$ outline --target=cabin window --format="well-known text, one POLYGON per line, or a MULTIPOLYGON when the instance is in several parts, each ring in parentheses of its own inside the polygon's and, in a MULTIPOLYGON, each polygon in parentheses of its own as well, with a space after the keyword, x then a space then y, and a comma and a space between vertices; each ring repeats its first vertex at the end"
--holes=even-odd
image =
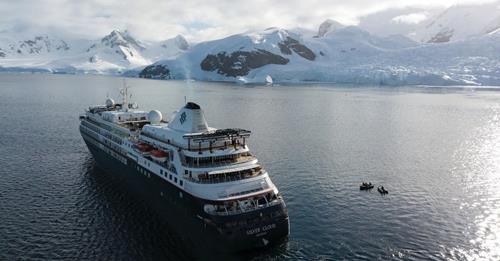
POLYGON ((172 179, 172 175, 170 173, 169 178, 171 181, 172 179))
POLYGON ((185 175, 189 174, 188 173, 188 170, 185 170, 185 175))
POLYGON ((175 176, 174 181, 176 184, 177 182, 177 178, 175 176))
POLYGON ((180 186, 183 186, 183 181, 181 179, 179 183, 180 183, 180 186))
POLYGON ((163 174, 163 170, 161 168, 160 170, 160 174, 163 174))

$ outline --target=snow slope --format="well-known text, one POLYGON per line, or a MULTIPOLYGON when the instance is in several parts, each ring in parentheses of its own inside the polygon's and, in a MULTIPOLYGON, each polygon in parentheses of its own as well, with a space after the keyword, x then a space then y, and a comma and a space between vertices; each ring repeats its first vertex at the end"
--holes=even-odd
POLYGON ((370 14, 360 17, 359 27, 373 34, 381 36, 387 36, 393 34, 400 34, 409 37, 418 42, 429 43, 439 43, 464 40, 474 37, 478 37, 492 32, 500 28, 500 1, 481 4, 467 4, 453 5, 447 8, 393 8, 370 14))
POLYGON ((500 28, 500 4, 496 2, 480 5, 456 5, 448 8, 433 18, 421 24, 414 33, 415 40, 424 42, 435 43, 464 40, 473 37, 481 36, 494 31, 500 28))

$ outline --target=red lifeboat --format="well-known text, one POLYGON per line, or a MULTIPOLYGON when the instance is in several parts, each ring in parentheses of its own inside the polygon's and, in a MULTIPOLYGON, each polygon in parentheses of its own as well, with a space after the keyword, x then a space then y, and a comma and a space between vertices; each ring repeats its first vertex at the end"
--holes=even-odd
POLYGON ((150 154, 151 158, 156 161, 160 162, 164 162, 166 161, 168 157, 168 153, 164 151, 160 150, 152 150, 150 154))
POLYGON ((149 155, 152 150, 153 152, 153 147, 145 143, 140 142, 135 145, 136 152, 137 151, 143 155, 145 156, 149 155))

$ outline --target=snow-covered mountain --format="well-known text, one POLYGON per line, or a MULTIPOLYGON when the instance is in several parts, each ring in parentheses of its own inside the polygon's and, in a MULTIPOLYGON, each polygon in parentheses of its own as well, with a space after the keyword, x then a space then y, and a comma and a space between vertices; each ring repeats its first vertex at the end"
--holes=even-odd
POLYGON ((183 53, 188 50, 190 46, 186 39, 181 35, 177 35, 176 37, 159 42, 151 43, 146 44, 146 49, 142 52, 149 60, 156 61, 169 58, 175 57, 183 53))
POLYGON ((30 70, 75 73, 104 73, 113 74, 120 73, 126 70, 147 65, 162 59, 172 58, 188 50, 190 44, 180 35, 174 38, 159 42, 142 42, 136 39, 127 31, 113 30, 111 33, 98 40, 86 40, 76 39, 64 40, 46 35, 32 37, 18 36, 0 38, 0 70, 2 66, 8 70, 30 70))
POLYGON ((454 41, 458 41, 480 36, 490 33, 500 28, 500 1, 490 3, 470 5, 463 4, 459 5, 454 5, 444 9, 440 8, 425 9, 417 8, 399 8, 390 9, 366 15, 360 18, 359 26, 373 34, 381 36, 385 36, 393 34, 401 34, 411 38, 416 41, 426 43, 440 43, 454 41))
POLYGON ((419 43, 400 35, 380 37, 371 34, 355 26, 346 26, 327 32, 321 37, 307 37, 282 29, 273 28, 263 31, 234 35, 223 39, 201 43, 175 59, 163 60, 148 66, 138 73, 138 77, 166 79, 187 79, 219 81, 231 81, 247 83, 254 82, 264 83, 267 75, 271 76, 275 82, 324 82, 396 85, 401 84, 430 84, 445 85, 456 84, 461 85, 500 84, 500 70, 497 69, 500 64, 500 33, 493 33, 479 38, 442 44, 427 44, 419 43))
POLYGON ((259 68, 272 64, 281 65, 293 64, 297 61, 313 61, 317 58, 317 54, 313 52, 310 48, 303 43, 301 35, 281 29, 275 28, 269 28, 261 32, 256 32, 234 35, 223 39, 200 43, 192 47, 190 51, 173 60, 167 60, 159 62, 145 68, 139 75, 140 77, 151 78, 192 78, 210 80, 226 80, 227 78, 240 79, 259 68))
POLYGON ((118 30, 113 30, 110 34, 104 37, 99 41, 91 45, 86 51, 90 63, 98 63, 105 62, 124 67, 135 67, 147 64, 150 61, 146 58, 142 56, 142 52, 147 48, 144 45, 131 36, 127 31, 121 32, 118 30))
POLYGON ((437 43, 461 40, 484 35, 495 31, 500 28, 500 5, 497 1, 493 3, 478 5, 455 5, 445 10, 435 17, 424 23, 416 30, 414 35, 415 39, 424 42, 437 43))
POLYGON ((0 57, 22 57, 34 55, 42 56, 43 55, 47 55, 53 53, 63 54, 71 49, 68 45, 64 40, 51 38, 46 35, 39 35, 28 39, 24 40, 15 41, 8 38, 0 38, 0 57))
POLYGON ((425 9, 419 8, 409 8, 393 8, 365 15, 360 17, 358 26, 374 35, 383 36, 387 36, 397 34, 403 35, 409 37, 415 36, 415 31, 445 10, 442 8, 429 8, 425 9))

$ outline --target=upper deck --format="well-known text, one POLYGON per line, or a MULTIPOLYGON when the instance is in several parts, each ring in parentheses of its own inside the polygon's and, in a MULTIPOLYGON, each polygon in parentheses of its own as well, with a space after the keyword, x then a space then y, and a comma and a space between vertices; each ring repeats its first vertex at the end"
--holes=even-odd
POLYGON ((147 138, 154 139, 171 145, 185 151, 185 155, 192 157, 196 157, 205 153, 213 154, 218 152, 224 154, 231 148, 240 152, 247 151, 246 141, 249 137, 251 133, 250 131, 236 128, 232 129, 217 129, 208 127, 203 112, 200 107, 196 104, 188 102, 180 111, 176 113, 173 120, 168 123, 162 121, 146 125, 142 128, 141 135, 147 138))

